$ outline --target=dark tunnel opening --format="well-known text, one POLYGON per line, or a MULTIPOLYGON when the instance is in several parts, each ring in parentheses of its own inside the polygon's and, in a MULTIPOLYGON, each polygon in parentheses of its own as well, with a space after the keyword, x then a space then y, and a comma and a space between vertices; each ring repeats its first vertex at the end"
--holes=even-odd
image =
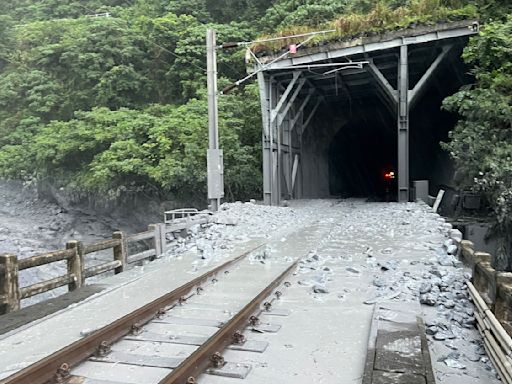
MULTIPOLYGON (((374 95, 356 101, 346 108, 334 108, 340 104, 340 100, 331 101, 331 114, 333 109, 341 116, 345 116, 345 123, 339 127, 329 146, 328 160, 329 166, 329 191, 332 196, 347 197, 361 197, 382 201, 395 201, 397 194, 397 154, 398 150, 397 135, 397 117, 382 98, 374 95), (384 176, 394 171, 395 178, 388 179, 384 176)), ((442 110, 442 102, 448 96, 456 92, 462 84, 466 84, 472 79, 463 75, 467 69, 459 59, 444 64, 430 82, 420 100, 410 111, 409 144, 409 153, 410 181, 419 180, 429 180, 431 194, 435 194, 439 187, 452 184, 454 167, 448 153, 442 149, 441 143, 448 140, 449 131, 453 129, 457 121, 457 116, 442 110)))
POLYGON ((397 166, 397 139, 396 130, 392 115, 386 111, 384 105, 376 97, 364 101, 352 109, 348 121, 336 134, 329 148, 329 181, 331 195, 343 197, 365 197, 390 200, 396 198, 396 179, 392 178, 390 172, 396 172, 397 166), (386 179, 385 174, 390 175, 386 179))

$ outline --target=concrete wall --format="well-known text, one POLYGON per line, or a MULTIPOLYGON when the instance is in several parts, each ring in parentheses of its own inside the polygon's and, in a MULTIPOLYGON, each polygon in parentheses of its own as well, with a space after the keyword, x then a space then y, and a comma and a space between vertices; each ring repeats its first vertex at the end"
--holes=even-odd
POLYGON ((329 149, 332 141, 339 130, 346 124, 346 120, 342 118, 326 119, 322 119, 330 112, 320 107, 315 117, 306 130, 303 135, 302 142, 302 198, 327 198, 331 196, 330 191, 329 149))

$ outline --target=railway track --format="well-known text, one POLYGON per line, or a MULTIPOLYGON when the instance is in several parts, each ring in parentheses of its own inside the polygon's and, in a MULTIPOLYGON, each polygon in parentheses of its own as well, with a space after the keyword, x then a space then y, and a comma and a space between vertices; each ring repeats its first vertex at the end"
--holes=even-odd
POLYGON ((296 268, 298 261, 283 262, 265 266, 250 256, 261 249, 261 245, 192 280, 171 292, 75 342, 55 353, 2 380, 0 384, 47 384, 51 383, 84 384, 175 383, 180 384, 195 384, 200 382, 199 376, 204 373, 234 378, 245 378, 252 368, 246 364, 224 361, 223 352, 226 348, 254 352, 264 352, 268 343, 249 339, 247 331, 277 332, 281 326, 260 321, 262 311, 265 315, 284 316, 286 312, 275 309, 273 305, 289 283, 284 280, 296 268))

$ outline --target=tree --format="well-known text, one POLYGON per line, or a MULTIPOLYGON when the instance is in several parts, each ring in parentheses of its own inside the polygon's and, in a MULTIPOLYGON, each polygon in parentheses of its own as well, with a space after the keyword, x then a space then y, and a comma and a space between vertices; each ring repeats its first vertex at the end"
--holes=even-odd
MULTIPOLYGON (((450 135, 451 141, 444 146, 451 154, 464 178, 463 185, 468 186, 483 194, 492 208, 498 225, 498 229, 506 238, 506 251, 511 254, 512 226, 512 63, 512 16, 508 16, 506 23, 496 22, 487 24, 479 37, 472 39, 463 56, 466 62, 473 67, 476 83, 472 88, 463 90, 445 100, 444 107, 450 111, 457 112, 460 116, 460 121, 450 135)), ((501 268, 511 269, 510 259, 501 254, 501 268)))

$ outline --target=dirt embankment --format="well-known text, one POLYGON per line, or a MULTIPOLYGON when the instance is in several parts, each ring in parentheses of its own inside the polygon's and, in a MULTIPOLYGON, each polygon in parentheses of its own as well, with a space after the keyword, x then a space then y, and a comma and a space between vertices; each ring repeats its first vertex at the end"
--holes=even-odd
MULTIPOLYGON (((83 241, 87 243, 97 240, 111 237, 113 231, 122 230, 128 233, 133 233, 145 230, 148 224, 162 221, 164 208, 158 203, 143 202, 135 206, 122 206, 107 210, 96 210, 89 207, 73 205, 62 195, 57 190, 50 194, 46 193, 43 199, 35 188, 24 186, 19 182, 0 180, 0 253, 12 253, 22 259, 37 254, 64 248, 67 241, 73 239, 83 241)), ((55 277, 65 270, 65 265, 62 262, 20 272, 20 283, 24 286, 47 279, 55 277)), ((24 305, 30 304, 33 300, 25 300, 24 305)), ((35 302, 42 298, 34 298, 35 302)))

